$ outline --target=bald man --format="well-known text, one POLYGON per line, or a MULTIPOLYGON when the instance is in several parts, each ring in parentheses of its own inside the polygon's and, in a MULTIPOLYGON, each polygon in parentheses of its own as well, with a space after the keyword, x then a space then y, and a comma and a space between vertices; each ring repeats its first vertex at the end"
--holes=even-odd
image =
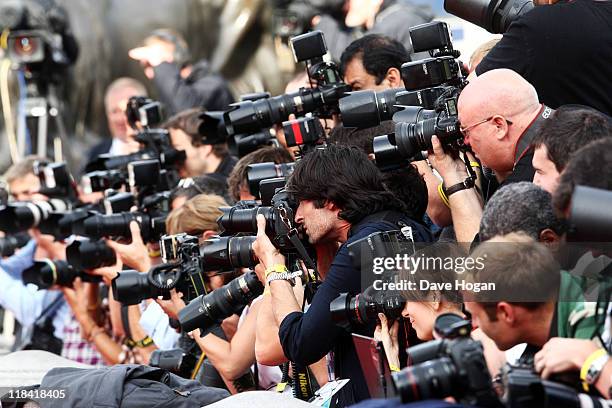
POLYGON ((458 113, 465 144, 470 146, 483 165, 493 170, 498 180, 506 183, 533 180, 534 170, 531 164, 533 153, 531 142, 541 123, 551 115, 552 109, 540 104, 535 88, 514 71, 507 69, 497 69, 485 73, 472 79, 461 93, 458 102, 458 113))
MULTIPOLYGON (((533 180, 534 170, 532 166, 533 150, 531 143, 541 123, 549 118, 553 110, 539 103, 537 93, 534 88, 517 73, 507 69, 496 69, 473 78, 461 93, 458 102, 458 114, 465 143, 470 146, 481 163, 493 171, 498 182, 503 185, 515 182, 533 180)), ((460 160, 455 160, 443 151, 438 140, 435 136, 432 140, 434 154, 429 157, 430 163, 442 176, 447 195, 458 242, 472 242, 478 231, 482 210, 482 200, 475 190, 464 183, 468 176, 465 166, 460 160)), ((483 187, 484 199, 488 199, 496 189, 498 183, 487 183, 483 187)))

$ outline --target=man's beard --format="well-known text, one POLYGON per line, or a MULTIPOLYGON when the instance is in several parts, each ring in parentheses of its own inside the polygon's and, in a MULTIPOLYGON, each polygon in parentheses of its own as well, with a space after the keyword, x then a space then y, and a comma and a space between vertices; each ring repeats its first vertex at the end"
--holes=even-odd
POLYGON ((329 219, 319 218, 314 225, 305 225, 309 243, 312 244, 323 243, 328 241, 328 234, 332 231, 333 227, 333 221, 329 219))

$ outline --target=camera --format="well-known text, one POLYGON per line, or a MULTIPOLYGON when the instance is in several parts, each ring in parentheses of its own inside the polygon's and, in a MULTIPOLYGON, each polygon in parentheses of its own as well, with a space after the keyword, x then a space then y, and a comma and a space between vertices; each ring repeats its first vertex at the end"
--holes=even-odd
POLYGON ((197 363, 195 355, 191 353, 186 353, 182 348, 175 348, 177 349, 163 350, 155 350, 151 353, 149 363, 150 366, 164 369, 172 372, 184 378, 191 378, 192 372, 197 363))
POLYGON ((500 388, 501 400, 506 408, 538 407, 546 408, 559 407, 573 407, 577 408, 586 407, 611 407, 612 403, 596 396, 577 392, 574 388, 560 382, 544 380, 534 372, 533 367, 526 365, 507 365, 502 368, 501 375, 496 380, 496 385, 500 388))
POLYGON ((27 284, 31 283, 37 286, 39 290, 48 289, 55 285, 66 287, 71 287, 75 279, 79 276, 83 281, 90 282, 101 282, 101 277, 89 275, 75 268, 66 262, 58 260, 54 261, 47 259, 40 261, 35 261, 33 265, 27 269, 23 271, 22 280, 27 284))
POLYGON ((576 185, 572 195, 569 220, 568 240, 575 242, 610 242, 611 238, 612 224, 612 220, 608 210, 612 204, 612 193, 611 191, 580 185, 576 185))
POLYGON ((126 109, 126 114, 129 125, 134 129, 139 129, 139 127, 148 128, 160 125, 162 121, 163 116, 161 103, 146 97, 140 96, 132 96, 128 101, 126 109))
POLYGON ((313 149, 318 145, 325 142, 325 132, 318 118, 314 117, 306 117, 288 121, 282 123, 285 138, 288 147, 299 147, 300 156, 302 156, 313 149))
POLYGON ((494 34, 501 34, 505 33, 512 22, 516 20, 519 16, 533 9, 534 3, 530 0, 444 0, 444 8, 447 12, 472 23, 494 34))
POLYGON ((202 264, 199 254, 199 237, 184 234, 166 235, 160 239, 160 249, 164 263, 154 266, 147 274, 134 271, 122 271, 112 282, 112 288, 115 299, 124 304, 132 305, 140 303, 142 300, 161 296, 165 299, 170 299, 170 289, 175 289, 183 294, 183 298, 188 301, 205 292, 205 287, 202 264))
POLYGON ((330 303, 330 310, 332 318, 335 324, 349 331, 355 327, 367 325, 377 321, 379 313, 383 313, 389 320, 400 318, 405 303, 400 294, 391 292, 391 293, 376 292, 372 294, 367 290, 362 294, 358 294, 351 296, 347 293, 342 293, 330 303))
POLYGON ((27 244, 30 240, 30 236, 26 233, 17 233, 19 234, 10 235, 0 238, 0 257, 8 257, 13 255, 17 249, 21 248, 27 244))
POLYGON ((67 67, 76 61, 78 54, 78 46, 74 37, 70 32, 68 16, 65 9, 53 2, 5 0, 0 8, 0 31, 6 32, 6 48, 8 57, 15 63, 25 65, 35 79, 57 82, 61 79, 67 67))
POLYGON ((219 237, 206 240, 201 247, 200 252, 203 264, 204 271, 221 271, 236 268, 253 268, 258 262, 253 253, 252 246, 256 238, 255 236, 238 236, 236 237, 219 237))
POLYGON ((139 225, 142 238, 144 242, 156 242, 165 232, 165 215, 155 216, 140 212, 125 212, 123 213, 106 215, 98 214, 92 216, 86 219, 83 224, 84 228, 84 236, 95 238, 111 237, 124 238, 132 237, 129 225, 132 221, 136 221, 139 225))
POLYGON ((71 208, 71 203, 61 199, 53 198, 46 201, 16 202, 7 204, 5 207, 0 209, 0 230, 10 234, 25 231, 31 228, 37 228, 40 224, 49 219, 53 212, 65 212, 71 208))
POLYGON ((339 105, 342 117, 343 126, 347 127, 366 128, 376 126, 385 121, 392 120, 394 115, 407 107, 414 106, 419 106, 430 111, 436 107, 436 102, 442 94, 446 91, 446 87, 434 87, 413 91, 400 88, 393 88, 378 92, 370 90, 365 90, 353 92, 340 100, 339 105))
POLYGON ((295 162, 277 164, 273 162, 268 162, 266 163, 257 163, 248 165, 247 170, 247 181, 250 193, 256 197, 260 197, 260 185, 262 181, 275 178, 286 178, 292 174, 295 166, 295 162))
POLYGON ((430 95, 438 95, 432 111, 418 106, 406 107, 393 115, 395 133, 376 137, 372 143, 377 166, 384 171, 396 169, 411 161, 420 160, 424 158, 421 152, 433 149, 431 139, 434 134, 438 137, 445 151, 454 156, 458 156, 460 151, 469 149, 464 145, 458 118, 457 102, 461 90, 467 83, 462 74, 459 63, 456 59, 460 54, 453 49, 447 25, 441 22, 433 22, 413 27, 410 32, 415 52, 428 50, 433 58, 402 64, 402 77, 407 89, 439 89, 430 95))
POLYGON ((251 301, 263 293, 264 288, 262 284, 255 273, 251 271, 233 280, 227 284, 205 295, 201 295, 193 300, 183 309, 179 313, 179 320, 183 331, 189 332, 198 328, 203 329, 202 336, 205 335, 205 330, 216 324, 220 324, 224 319, 238 312, 251 301))
POLYGON ((107 266, 113 266, 116 262, 116 256, 114 250, 106 245, 105 241, 101 240, 94 241, 87 239, 77 239, 67 246, 66 251, 66 259, 68 263, 79 270, 86 269, 94 269, 107 266))
MULTIPOLYGON (((441 399, 451 396, 461 403, 472 406, 498 407, 502 406, 492 386, 492 381, 484 358, 482 344, 470 338, 471 326, 468 321, 462 325, 455 323, 455 329, 446 331, 451 337, 432 341, 407 348, 408 356, 413 365, 391 375, 396 392, 400 396, 402 403, 431 399, 441 399)), ((436 320, 437 326, 441 325, 436 320)))
POLYGON ((287 120, 291 113, 301 117, 306 113, 311 112, 320 117, 329 117, 338 112, 338 100, 344 96, 346 92, 350 91, 350 86, 341 81, 341 77, 335 64, 322 61, 327 51, 323 34, 320 30, 308 33, 291 38, 290 43, 296 62, 306 61, 309 78, 317 82, 317 87, 310 89, 303 88, 296 92, 269 98, 265 98, 254 101, 243 101, 231 106, 230 110, 224 113, 224 123, 229 135, 256 132, 287 120))

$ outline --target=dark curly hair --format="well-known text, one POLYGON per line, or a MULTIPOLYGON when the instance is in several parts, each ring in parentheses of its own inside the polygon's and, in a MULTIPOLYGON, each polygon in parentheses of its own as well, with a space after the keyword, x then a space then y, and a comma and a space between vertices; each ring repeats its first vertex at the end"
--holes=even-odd
POLYGON ((381 172, 368 158, 366 154, 358 148, 347 146, 328 145, 325 149, 318 149, 309 153, 300 161, 296 164, 294 172, 290 177, 287 184, 287 190, 297 201, 308 200, 314 200, 316 208, 322 208, 326 201, 330 201, 340 208, 339 217, 353 224, 358 222, 365 217, 380 211, 389 210, 405 211, 405 207, 384 185, 381 172))

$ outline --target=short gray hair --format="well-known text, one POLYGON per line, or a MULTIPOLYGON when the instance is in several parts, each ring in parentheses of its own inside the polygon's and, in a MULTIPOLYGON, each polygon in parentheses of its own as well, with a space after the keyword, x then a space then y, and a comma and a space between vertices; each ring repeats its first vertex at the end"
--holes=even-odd
POLYGON ((497 235, 504 235, 515 232, 522 232, 538 242, 541 231, 548 228, 560 235, 564 230, 564 223, 556 217, 553 209, 551 195, 547 192, 531 182, 520 182, 507 185, 499 189, 486 204, 481 221, 479 234, 482 241, 487 240, 497 235))

